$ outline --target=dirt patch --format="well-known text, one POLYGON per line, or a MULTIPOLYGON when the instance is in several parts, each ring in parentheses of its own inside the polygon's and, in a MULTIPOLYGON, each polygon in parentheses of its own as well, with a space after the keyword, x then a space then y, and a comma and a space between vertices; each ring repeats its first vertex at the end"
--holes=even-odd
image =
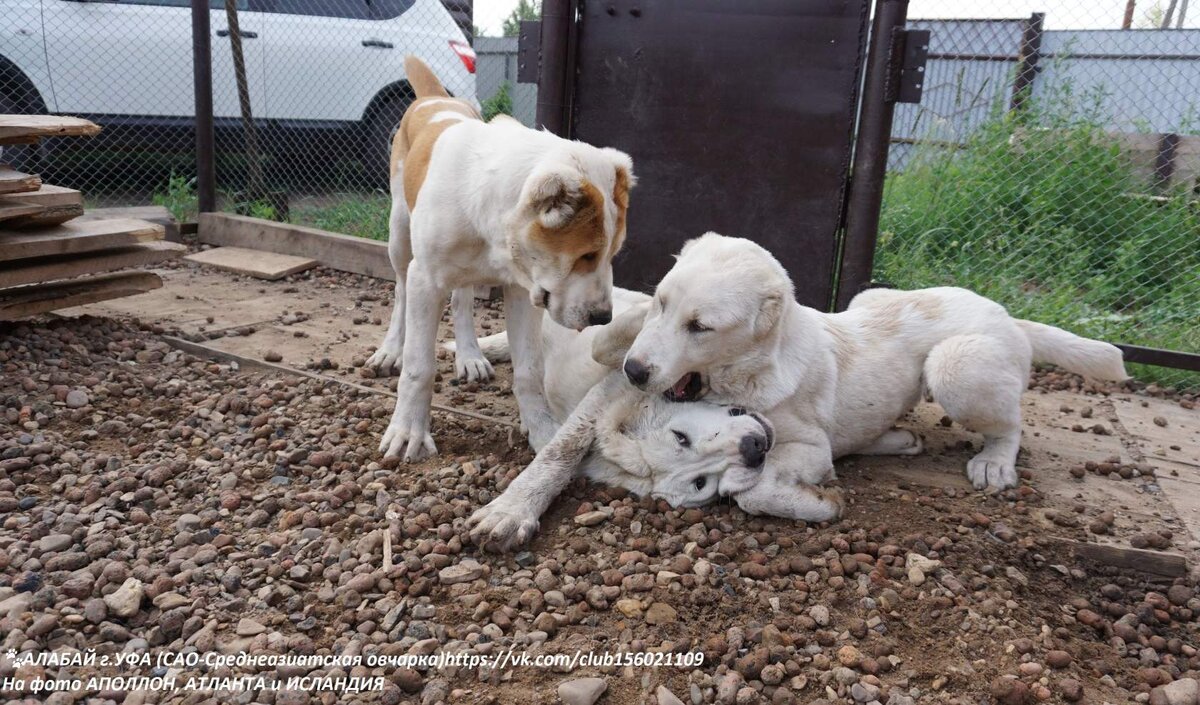
MULTIPOLYGON (((3 650, 176 651, 190 649, 258 653, 400 654, 434 652, 560 654, 704 654, 703 665, 563 668, 307 669, 303 676, 381 675, 385 691, 355 694, 306 691, 133 694, 124 702, 491 702, 553 702, 560 684, 590 675, 607 680, 602 703, 647 703, 662 685, 686 702, 890 703, 1066 702, 1080 693, 1088 702, 1130 703, 1162 681, 1195 676, 1198 600, 1192 577, 1170 580, 1075 561, 1065 540, 1148 540, 1191 557, 1197 547, 1151 470, 1074 476, 1070 469, 1089 462, 1132 463, 1120 436, 1071 431, 1105 403, 1171 407, 1170 427, 1191 434, 1196 412, 1171 401, 1114 390, 1054 391, 1039 382, 1027 399, 1022 487, 999 493, 974 493, 962 475, 978 437, 940 422, 940 409, 924 404, 906 422, 923 433, 929 452, 913 458, 849 458, 837 465, 850 505, 845 519, 828 527, 747 516, 727 503, 684 512, 577 481, 552 507, 530 547, 513 555, 482 554, 466 540, 466 517, 500 492, 531 458, 528 449, 503 426, 447 415, 434 417, 440 457, 416 466, 383 461, 375 450, 392 410, 390 398, 333 382, 240 372, 169 348, 153 331, 162 325, 86 318, 0 327, 0 592, 3 650), (144 593, 128 616, 116 613, 114 593, 133 579, 144 593), (597 526, 579 526, 573 517, 599 508, 609 514, 597 526), (1086 528, 1108 511, 1114 517, 1101 537, 1086 528)), ((452 360, 440 360, 444 399, 489 413, 510 407, 503 383, 468 389, 450 385, 452 360)), ((49 694, 5 693, 11 702, 49 700, 49 694)), ((1180 461, 1196 452, 1189 439, 1178 441, 1180 461)), ((45 676, 78 675, 79 669, 49 667, 45 676)), ((296 673, 280 666, 260 673, 284 678, 296 673)), ((0 657, 0 677, 13 675, 11 662, 0 657)), ((90 692, 100 702, 125 694, 90 692)))

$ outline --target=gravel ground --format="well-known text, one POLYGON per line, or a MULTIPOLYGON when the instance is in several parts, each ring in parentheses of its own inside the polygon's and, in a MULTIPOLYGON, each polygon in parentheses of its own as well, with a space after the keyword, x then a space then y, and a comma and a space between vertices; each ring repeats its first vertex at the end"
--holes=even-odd
MULTIPOLYGON (((384 691, 354 694, 315 691, 0 693, 8 702, 415 703, 638 703, 1000 703, 1069 702, 1195 705, 1199 602, 1192 579, 1164 580, 1075 561, 1060 538, 1085 539, 1112 526, 1112 510, 1077 501, 1049 508, 1034 476, 1017 490, 985 494, 914 484, 880 486, 860 472, 844 473, 849 515, 830 527, 748 517, 727 504, 681 512, 607 488, 574 484, 543 520, 541 534, 525 552, 503 556, 481 553, 466 541, 465 519, 513 479, 531 456, 504 427, 448 415, 434 417, 441 457, 423 465, 400 466, 380 460, 375 448, 392 410, 390 398, 321 381, 249 374, 172 350, 151 332, 109 319, 81 318, 0 327, 0 632, 4 651, 195 652, 306 654, 499 653, 511 647, 536 653, 703 652, 700 667, 539 669, 266 668, 262 676, 383 676, 384 691)), ((113 668, 21 666, 0 656, 0 677, 117 675, 113 668)), ((1149 527, 1136 540, 1149 547, 1194 549, 1187 538, 1149 527)), ((1040 374, 1036 386, 1103 394, 1067 375, 1040 374)), ((1078 472, 1144 478, 1152 469, 1099 463, 1078 472)), ((972 453, 966 441, 933 452, 964 461, 972 453)), ((229 676, 235 670, 183 668, 180 675, 229 676)), ((169 673, 146 667, 120 675, 169 673)))

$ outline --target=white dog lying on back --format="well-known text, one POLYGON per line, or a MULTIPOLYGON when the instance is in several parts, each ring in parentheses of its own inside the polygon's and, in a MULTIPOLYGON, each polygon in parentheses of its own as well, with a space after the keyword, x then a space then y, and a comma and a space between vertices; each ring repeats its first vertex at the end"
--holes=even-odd
MULTIPOLYGON (((913 291, 869 290, 856 297, 845 312, 829 315, 795 303, 788 273, 770 253, 751 241, 709 233, 688 243, 658 287, 643 322, 634 339, 625 356, 624 371, 635 386, 679 400, 701 398, 762 411, 777 429, 777 444, 761 477, 757 471, 723 481, 747 512, 787 517, 808 483, 820 483, 833 476, 833 459, 850 454, 916 454, 922 447, 919 435, 892 427, 928 391, 952 419, 984 436, 984 448, 967 463, 967 475, 976 489, 1016 487, 1021 427, 1020 397, 1026 387, 1031 361, 1049 362, 1076 373, 1104 380, 1127 380, 1120 349, 1106 343, 1082 338, 1057 328, 1010 317, 1003 306, 964 289, 946 287, 913 291)), ((625 346, 615 330, 604 343, 610 356, 625 346)))
MULTIPOLYGON (((719 405, 708 402, 675 403, 660 395, 648 395, 625 384, 618 384, 606 396, 597 418, 593 451, 580 465, 579 473, 597 482, 623 487, 636 494, 665 500, 673 506, 702 506, 721 494, 719 485, 725 471, 731 467, 760 469, 774 442, 774 429, 764 416, 733 405, 719 405)), ((542 331, 547 401, 557 422, 564 424, 591 390, 604 382, 620 364, 606 366, 593 359, 593 344, 606 327, 591 327, 576 333, 546 319, 542 331)), ((641 318, 620 316, 650 299, 644 294, 614 287, 613 302, 616 325, 641 318)), ((483 355, 491 362, 503 362, 510 356, 506 331, 478 340, 483 355)), ((456 343, 447 343, 447 349, 456 350, 456 343)))

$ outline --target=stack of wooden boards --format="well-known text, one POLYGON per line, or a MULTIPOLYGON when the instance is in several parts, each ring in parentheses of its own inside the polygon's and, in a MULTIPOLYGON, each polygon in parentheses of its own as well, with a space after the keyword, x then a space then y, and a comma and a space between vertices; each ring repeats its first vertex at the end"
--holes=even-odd
MULTIPOLYGON (((141 293, 161 287, 162 281, 154 272, 118 270, 161 262, 184 254, 186 247, 163 241, 164 226, 142 220, 129 218, 75 219, 84 214, 82 195, 78 190, 43 184, 39 176, 22 173, 5 164, 0 152, 0 320, 11 320, 59 309, 141 293)), ((0 147, 34 143, 45 137, 91 136, 99 132, 99 126, 78 118, 43 115, 0 115, 0 147)))

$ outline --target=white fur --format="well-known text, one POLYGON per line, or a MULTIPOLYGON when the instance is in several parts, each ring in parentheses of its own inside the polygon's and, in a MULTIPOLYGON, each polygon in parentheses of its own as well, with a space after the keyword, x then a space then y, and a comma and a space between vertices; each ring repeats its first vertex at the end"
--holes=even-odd
POLYGON ((396 273, 395 306, 385 339, 368 363, 386 370, 401 368, 396 408, 379 448, 388 456, 404 453, 405 460, 417 461, 437 452, 429 427, 434 375, 437 326, 447 294, 459 289, 454 315, 456 331, 465 355, 456 360, 456 373, 468 379, 490 376, 490 367, 470 342, 474 337, 469 308, 471 287, 482 284, 503 285, 514 360, 514 385, 523 424, 535 449, 541 447, 553 436, 556 425, 543 397, 540 340, 541 315, 534 310, 549 292, 551 318, 571 328, 586 327, 590 314, 611 309, 611 263, 606 255, 592 273, 573 272, 574 261, 544 249, 529 237, 533 222, 561 217, 560 204, 570 198, 554 197, 542 176, 553 173, 557 184, 591 182, 606 197, 606 242, 614 238, 617 207, 611 200, 618 168, 626 171, 632 184, 632 163, 627 155, 535 131, 507 119, 488 123, 465 119, 445 129, 436 143, 425 180, 410 214, 404 195, 402 163, 391 185, 393 201, 389 232, 389 257, 396 273))
MULTIPOLYGON (((505 549, 531 538, 540 516, 573 474, 580 473, 596 482, 623 487, 637 494, 664 500, 673 506, 699 507, 728 492, 725 477, 753 475, 762 469, 747 467, 741 452, 741 440, 747 436, 775 434, 766 418, 731 407, 702 402, 673 403, 658 395, 647 395, 622 382, 620 373, 609 370, 621 362, 618 355, 610 367, 593 360, 593 354, 608 345, 610 338, 633 337, 637 331, 621 329, 640 320, 648 295, 614 288, 614 310, 618 315, 611 325, 574 332, 545 320, 543 327, 546 398, 562 429, 528 469, 498 498, 471 517, 476 543, 505 549), (678 434, 688 441, 682 446, 678 434)), ((839 490, 812 488, 802 506, 792 509, 814 521, 836 518, 843 509, 839 490)), ((501 332, 478 341, 482 354, 496 363, 507 358, 507 335, 501 332)))
POLYGON ((625 357, 650 368, 646 391, 662 393, 688 372, 700 372, 709 390, 706 399, 762 411, 774 425, 779 436, 762 475, 728 478, 730 490, 743 486, 736 500, 748 512, 788 516, 797 504, 791 496, 833 476, 833 458, 859 452, 915 452, 914 444, 895 435, 892 424, 917 403, 925 386, 952 418, 984 435, 984 449, 968 463, 968 475, 976 488, 1016 486, 1015 464, 1020 438, 1020 399, 1032 360, 1050 361, 1077 372, 1107 379, 1126 379, 1120 350, 1044 325, 1012 319, 1002 306, 961 288, 938 288, 915 291, 869 290, 855 298, 845 313, 825 314, 795 303, 788 274, 767 251, 750 241, 710 233, 687 244, 673 268, 660 283, 641 328, 625 357))

